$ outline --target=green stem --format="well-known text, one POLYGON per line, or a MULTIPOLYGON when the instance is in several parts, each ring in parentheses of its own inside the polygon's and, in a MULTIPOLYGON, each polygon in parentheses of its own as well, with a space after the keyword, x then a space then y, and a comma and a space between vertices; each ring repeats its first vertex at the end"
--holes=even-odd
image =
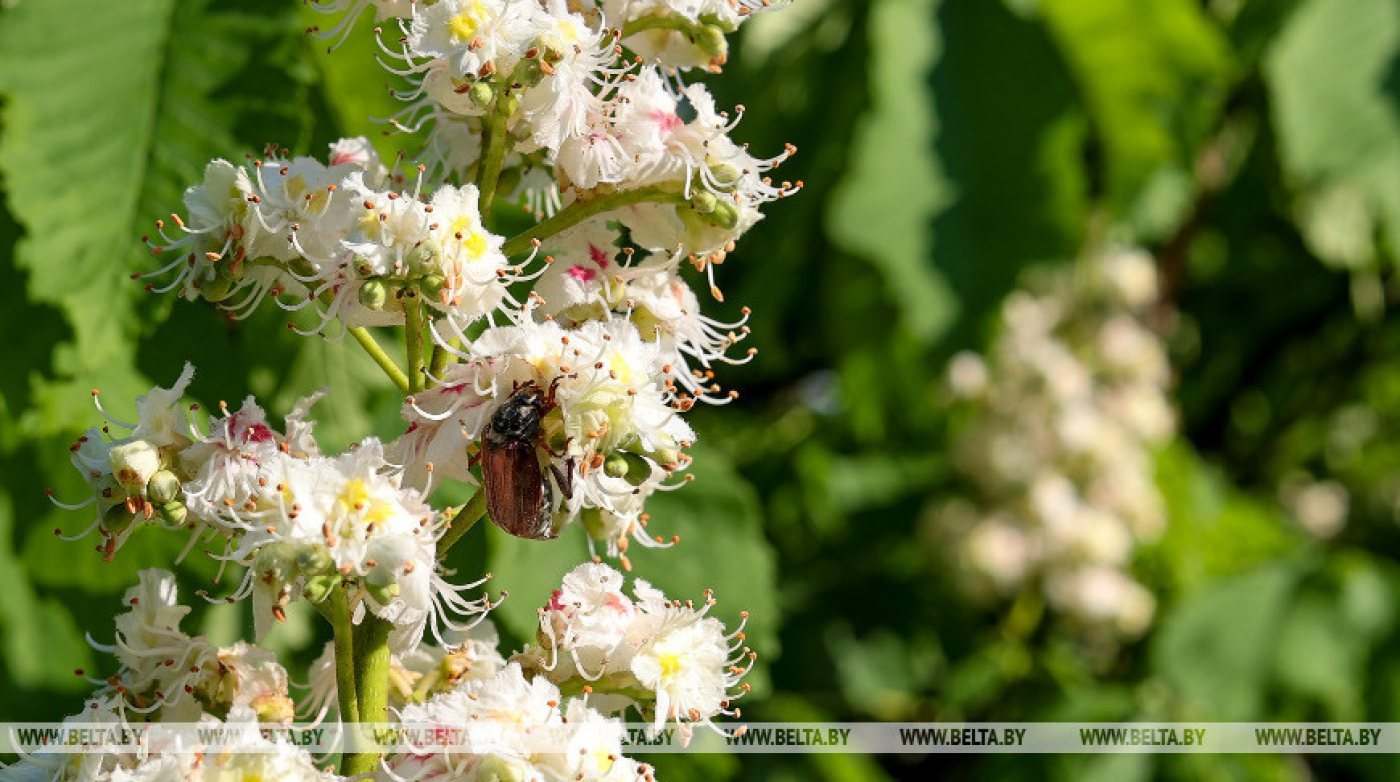
POLYGON ((334 646, 336 673, 337 695, 341 721, 345 723, 357 723, 360 719, 354 675, 354 650, 353 635, 354 627, 351 623, 346 592, 344 586, 336 586, 324 602, 316 605, 332 624, 334 635, 334 646))
POLYGON ((434 379, 440 379, 443 375, 448 364, 454 358, 448 347, 461 349, 457 338, 448 339, 449 347, 444 346, 435 342, 431 354, 429 362, 429 375, 427 381, 429 389, 435 384, 434 379))
POLYGON ((647 187, 639 189, 615 192, 586 198, 581 198, 535 226, 505 242, 503 252, 508 256, 522 253, 529 249, 532 240, 547 238, 598 214, 622 207, 646 202, 679 204, 687 202, 683 194, 660 187, 647 187))
POLYGON ((405 394, 409 393, 409 379, 382 347, 370 332, 364 327, 352 327, 349 332, 396 386, 405 394))
POLYGON ((486 515, 486 500, 484 487, 473 495, 452 519, 446 532, 437 544, 437 553, 440 558, 478 521, 486 515))
POLYGON ((694 35, 696 27, 683 18, 656 16, 638 18, 623 26, 621 38, 626 38, 643 31, 654 29, 668 29, 678 31, 688 35, 694 35))
POLYGON ((502 112, 507 106, 516 103, 513 97, 507 94, 498 99, 495 111, 485 119, 483 132, 486 137, 483 143, 483 154, 478 170, 479 210, 483 224, 487 221, 491 211, 505 155, 505 143, 508 133, 507 122, 508 116, 503 116, 502 112))
MULTIPOLYGON (((354 675, 359 697, 359 723, 386 723, 391 655, 387 639, 394 625, 367 612, 361 624, 356 628, 354 643, 358 653, 355 660, 354 675)), ((359 751, 343 754, 341 773, 345 776, 354 776, 374 771, 378 766, 379 754, 371 751, 359 751)))
POLYGON ((418 296, 410 290, 405 295, 403 303, 406 317, 405 333, 409 370, 407 391, 411 393, 424 390, 426 381, 423 350, 424 345, 422 309, 418 296))

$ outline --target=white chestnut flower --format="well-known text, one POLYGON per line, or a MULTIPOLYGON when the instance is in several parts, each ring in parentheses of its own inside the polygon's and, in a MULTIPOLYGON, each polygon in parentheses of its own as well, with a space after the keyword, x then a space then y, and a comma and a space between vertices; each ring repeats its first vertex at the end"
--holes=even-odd
POLYGON ((411 704, 400 711, 400 721, 406 728, 437 728, 457 734, 447 746, 429 748, 406 741, 385 759, 385 773, 396 779, 424 780, 448 777, 479 780, 502 779, 535 779, 556 782, 583 780, 634 780, 650 776, 650 768, 622 756, 623 726, 619 720, 605 716, 588 707, 586 699, 574 698, 565 706, 558 688, 543 677, 525 678, 519 665, 513 663, 491 678, 472 681, 420 704, 411 704))
POLYGON ((446 527, 446 519, 424 503, 418 490, 401 488, 398 470, 385 460, 380 441, 370 438, 340 456, 299 458, 280 451, 260 467, 259 495, 240 503, 226 501, 214 524, 236 537, 224 559, 251 565, 233 600, 252 595, 258 638, 269 629, 272 618, 283 619, 285 605, 303 594, 318 602, 340 583, 354 584, 353 606, 358 617, 365 608, 396 626, 389 643, 400 652, 415 648, 429 623, 436 635, 456 627, 449 614, 475 615, 484 611, 487 603, 466 601, 456 593, 479 585, 451 586, 436 571, 436 542, 446 527))
POLYGON ((286 673, 273 653, 240 641, 229 647, 212 647, 203 636, 188 636, 179 625, 191 609, 179 603, 174 576, 168 570, 152 569, 140 571, 138 585, 128 590, 123 599, 129 610, 117 616, 114 642, 108 646, 89 639, 95 649, 113 655, 121 668, 105 680, 90 680, 101 686, 96 697, 111 701, 120 712, 154 716, 165 722, 194 722, 209 714, 221 716, 236 708, 247 707, 263 722, 290 722, 293 714, 286 673))
MULTIPOLYGON (((451 369, 439 387, 408 398, 403 413, 409 429, 390 449, 405 465, 433 460, 433 476, 476 482, 460 455, 479 445, 492 414, 519 388, 532 384, 548 394, 548 409, 544 410, 535 451, 547 480, 566 484, 551 492, 555 531, 592 509, 626 517, 626 532, 643 544, 656 544, 641 529, 640 503, 633 501, 669 484, 665 482, 689 460, 682 452, 696 436, 678 414, 690 404, 679 399, 658 343, 646 341, 628 321, 589 321, 569 330, 554 321, 524 321, 517 325, 489 329, 471 343, 470 353, 459 354, 467 362, 451 369)), ((409 481, 426 480, 426 473, 410 473, 409 481)))
POLYGON ((1075 620, 1128 637, 1144 630, 1153 613, 1151 597, 1128 575, 1135 548, 1160 536, 1166 519, 1165 504, 1155 484, 1154 453, 1176 432, 1175 414, 1167 394, 1171 376, 1163 340, 1144 323, 1145 310, 1155 296, 1155 266, 1140 252, 1114 250, 1087 257, 1078 268, 1046 276, 1008 297, 1002 308, 1001 330, 985 357, 961 353, 949 368, 950 395, 966 408, 954 437, 957 465, 972 494, 955 514, 949 502, 934 514, 935 524, 955 540, 969 587, 1007 597, 1024 588, 1044 589, 1051 607, 1075 620))
POLYGON ((636 601, 622 592, 623 576, 603 563, 585 563, 570 572, 542 610, 536 643, 513 657, 529 670, 560 684, 588 685, 591 689, 590 704, 604 711, 620 712, 632 706, 648 717, 654 732, 667 722, 675 722, 687 740, 696 722, 718 730, 712 718, 735 713, 731 703, 748 689, 741 681, 757 656, 744 645, 742 627, 728 634, 719 620, 706 615, 715 600, 707 594, 705 603, 697 609, 692 603, 671 600, 640 579, 633 586, 636 601))
POLYGON ((703 315, 696 295, 680 273, 680 255, 651 254, 634 264, 632 252, 617 248, 618 232, 592 221, 554 238, 551 253, 554 260, 536 282, 535 292, 542 301, 534 310, 536 318, 552 317, 568 327, 616 316, 630 320, 644 339, 661 345, 664 364, 672 366, 674 378, 694 400, 724 404, 734 397, 716 389, 709 371, 716 363, 745 364, 755 351, 734 359, 728 351, 748 335, 748 308, 738 322, 726 323, 703 315))
POLYGON ((93 497, 76 505, 62 503, 50 496, 54 503, 68 510, 95 505, 98 513, 90 526, 82 532, 66 539, 82 538, 99 527, 104 540, 98 547, 108 561, 141 521, 153 521, 159 516, 162 525, 178 529, 184 520, 183 507, 168 506, 180 493, 180 468, 178 453, 191 443, 189 424, 178 404, 194 375, 194 367, 187 363, 175 384, 169 389, 157 387, 136 400, 138 416, 136 423, 126 423, 107 414, 94 390, 94 403, 112 425, 128 430, 126 436, 115 437, 110 426, 88 429, 70 449, 70 460, 93 491, 93 497))

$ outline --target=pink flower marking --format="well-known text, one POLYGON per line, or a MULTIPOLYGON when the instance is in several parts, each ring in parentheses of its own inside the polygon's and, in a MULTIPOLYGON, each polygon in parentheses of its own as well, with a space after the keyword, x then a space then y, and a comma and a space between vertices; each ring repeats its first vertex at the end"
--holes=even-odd
POLYGON ((672 132, 683 124, 678 115, 672 112, 666 112, 660 109, 654 109, 650 114, 651 118, 657 122, 663 132, 672 132))
POLYGON ((589 243, 589 251, 590 259, 594 262, 601 268, 606 269, 609 264, 609 254, 603 249, 591 243, 589 243))
POLYGON ((573 278, 582 282, 591 282, 597 275, 597 271, 580 265, 575 265, 569 269, 566 273, 573 278))

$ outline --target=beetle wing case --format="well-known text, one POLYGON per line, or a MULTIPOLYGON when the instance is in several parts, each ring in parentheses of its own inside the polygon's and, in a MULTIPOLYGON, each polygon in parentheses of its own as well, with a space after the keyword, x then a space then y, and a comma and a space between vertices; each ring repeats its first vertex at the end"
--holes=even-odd
POLYGON ((483 489, 486 493, 488 515, 495 524, 507 532, 518 537, 545 541, 557 537, 551 516, 552 494, 535 454, 533 444, 528 442, 508 441, 500 444, 483 443, 482 456, 483 489))

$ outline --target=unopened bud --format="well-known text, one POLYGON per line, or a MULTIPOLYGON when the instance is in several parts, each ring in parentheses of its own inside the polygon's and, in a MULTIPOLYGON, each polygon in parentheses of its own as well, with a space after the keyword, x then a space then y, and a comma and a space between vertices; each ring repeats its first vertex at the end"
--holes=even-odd
POLYGON ((141 491, 162 466, 159 448, 154 443, 143 439, 115 446, 111 450, 109 456, 113 472, 120 484, 127 489, 141 491))
POLYGON ((146 495, 153 503, 160 504, 168 503, 176 499, 180 494, 182 486, 179 478, 172 472, 168 470, 159 470, 151 478, 146 487, 146 495))
POLYGON ((188 515, 188 511, 184 504, 177 501, 173 501, 162 504, 159 508, 160 513, 165 520, 169 523, 176 526, 184 524, 188 515))
POLYGON ((514 166, 503 170, 498 180, 496 192, 503 197, 510 197, 520 185, 523 177, 522 167, 514 166))
POLYGON ((329 551, 325 547, 317 545, 303 548, 296 553, 296 568, 301 574, 309 576, 331 573, 335 570, 335 562, 329 551))
POLYGON ((474 83, 468 90, 467 94, 471 101, 480 108, 487 108, 491 103, 495 96, 495 91, 492 85, 487 81, 481 80, 474 83))
POLYGON ((376 311, 382 309, 388 298, 388 286, 380 279, 371 279, 364 282, 358 291, 358 297, 361 304, 367 308, 376 311))
POLYGON ((700 214, 705 215, 711 214, 715 209, 719 200, 715 195, 705 190, 698 190, 690 200, 690 204, 693 209, 700 214))
POLYGON ((705 25, 695 34, 693 41, 700 50, 712 58, 724 58, 728 52, 727 41, 724 30, 714 25, 705 25))
POLYGON ((339 577, 332 575, 319 575, 310 577, 306 580, 303 590, 305 596, 311 603, 321 603, 328 597, 339 582, 339 577))
POLYGON ((440 274, 428 274, 421 278, 419 282, 419 287, 424 297, 431 301, 435 301, 439 300, 441 292, 446 286, 446 280, 444 276, 440 274))
POLYGON ((439 268, 440 262, 440 248, 436 240, 430 238, 421 242, 408 253, 406 258, 410 273, 416 276, 428 273, 439 268))
POLYGON ((731 164, 726 162, 718 162, 710 164, 710 170, 713 177, 720 187, 726 190, 732 190, 742 176, 742 172, 738 168, 731 164))
POLYGON ((624 476, 628 473, 629 467, 628 462, 620 452, 615 452, 608 456, 604 465, 604 470, 607 475, 614 478, 620 478, 624 476))
POLYGON ((662 446, 652 451, 649 455, 656 463, 664 465, 678 463, 680 456, 680 449, 673 447, 666 447, 662 446))
POLYGON ((474 778, 483 782, 522 782, 529 777, 522 766, 522 762, 498 755, 486 755, 476 768, 474 778))
POLYGON ((211 303, 216 303, 227 299, 232 292, 234 281, 232 277, 220 274, 211 279, 201 281, 196 285, 202 298, 211 303))
POLYGON ((718 199, 714 211, 707 216, 714 224, 731 231, 737 226, 739 215, 737 208, 726 199, 718 199))
POLYGON ((384 586, 365 583, 364 587, 369 596, 379 604, 385 606, 393 602, 399 593, 399 584, 397 582, 384 586))
POLYGON ((119 535, 129 529, 135 520, 135 515, 130 512, 124 504, 119 504, 107 510, 102 519, 100 527, 113 535, 119 535))
POLYGON ((255 577, 269 584, 285 584, 291 582, 295 577, 297 553, 296 546, 286 541, 274 541, 261 547, 254 557, 253 566, 255 577))

